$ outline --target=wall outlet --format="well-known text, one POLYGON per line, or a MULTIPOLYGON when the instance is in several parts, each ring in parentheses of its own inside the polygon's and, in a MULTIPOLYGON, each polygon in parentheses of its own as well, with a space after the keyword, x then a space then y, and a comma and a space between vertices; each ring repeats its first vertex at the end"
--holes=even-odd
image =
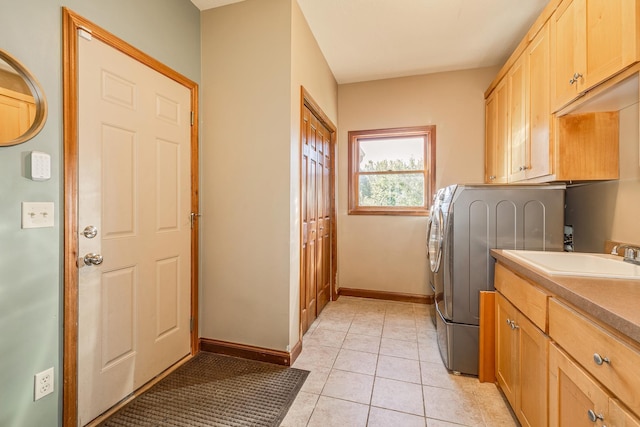
POLYGON ((37 400, 53 392, 54 390, 54 368, 52 367, 48 369, 39 373, 35 374, 34 379, 34 400, 37 400))

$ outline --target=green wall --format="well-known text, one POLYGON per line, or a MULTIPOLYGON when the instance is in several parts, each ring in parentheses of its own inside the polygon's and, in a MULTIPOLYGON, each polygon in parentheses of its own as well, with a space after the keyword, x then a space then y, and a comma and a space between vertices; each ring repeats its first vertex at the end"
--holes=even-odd
POLYGON ((62 276, 63 248, 62 211, 63 206, 62 77, 62 5, 67 7, 104 28, 196 82, 200 82, 200 12, 189 0, 66 0, 0 0, 0 48, 18 58, 35 76, 42 86, 48 102, 49 112, 46 124, 40 134, 26 143, 11 147, 0 147, 0 426, 41 427, 61 425, 62 405, 62 276), (55 228, 20 229, 22 201, 49 201, 55 203, 55 228), (36 183, 24 177, 24 156, 32 150, 44 151, 52 157, 52 179, 36 183), (53 366, 55 370, 55 393, 33 402, 33 374, 53 366))

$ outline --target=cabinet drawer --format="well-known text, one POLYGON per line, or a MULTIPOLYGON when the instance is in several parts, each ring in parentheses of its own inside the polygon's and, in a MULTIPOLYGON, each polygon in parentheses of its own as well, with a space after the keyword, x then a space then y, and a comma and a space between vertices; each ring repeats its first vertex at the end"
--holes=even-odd
POLYGON ((547 332, 547 303, 549 295, 539 288, 526 280, 520 277, 499 263, 495 267, 494 287, 501 293, 519 310, 534 323, 537 327, 543 331, 547 332))
POLYGON ((583 315, 552 298, 549 303, 549 335, 555 341, 582 366, 614 394, 617 398, 631 409, 636 414, 640 414, 640 355, 639 349, 614 335, 583 315), (604 360, 601 364, 597 364, 595 360, 598 356, 604 360))

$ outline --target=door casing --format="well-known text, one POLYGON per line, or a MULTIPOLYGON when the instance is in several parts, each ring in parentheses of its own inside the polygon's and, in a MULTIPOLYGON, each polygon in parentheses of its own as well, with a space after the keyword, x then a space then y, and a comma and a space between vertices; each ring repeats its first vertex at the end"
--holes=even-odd
MULTIPOLYGON (((198 85, 194 82, 86 19, 67 8, 63 8, 63 101, 64 109, 63 118, 64 140, 64 278, 63 313, 63 425, 67 427, 76 426, 78 413, 77 403, 78 391, 78 273, 76 263, 78 256, 78 152, 78 80, 77 57, 78 53, 77 36, 79 30, 84 30, 103 42, 135 59, 189 89, 191 93, 192 126, 191 131, 191 211, 195 213, 199 212, 198 189, 198 85)), ((191 341, 191 354, 198 352, 198 222, 195 214, 191 236, 191 316, 192 320, 191 341)))

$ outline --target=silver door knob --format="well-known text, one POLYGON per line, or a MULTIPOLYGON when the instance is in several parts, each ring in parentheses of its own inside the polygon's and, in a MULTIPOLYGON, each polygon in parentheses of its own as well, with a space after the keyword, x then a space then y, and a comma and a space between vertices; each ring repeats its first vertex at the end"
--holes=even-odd
POLYGON ((93 253, 88 253, 82 259, 85 265, 87 266, 98 265, 102 264, 103 260, 103 259, 102 255, 93 253))
POLYGON ((94 238, 97 234, 98 229, 94 226, 90 225, 86 227, 85 228, 82 233, 85 237, 90 239, 94 238))

